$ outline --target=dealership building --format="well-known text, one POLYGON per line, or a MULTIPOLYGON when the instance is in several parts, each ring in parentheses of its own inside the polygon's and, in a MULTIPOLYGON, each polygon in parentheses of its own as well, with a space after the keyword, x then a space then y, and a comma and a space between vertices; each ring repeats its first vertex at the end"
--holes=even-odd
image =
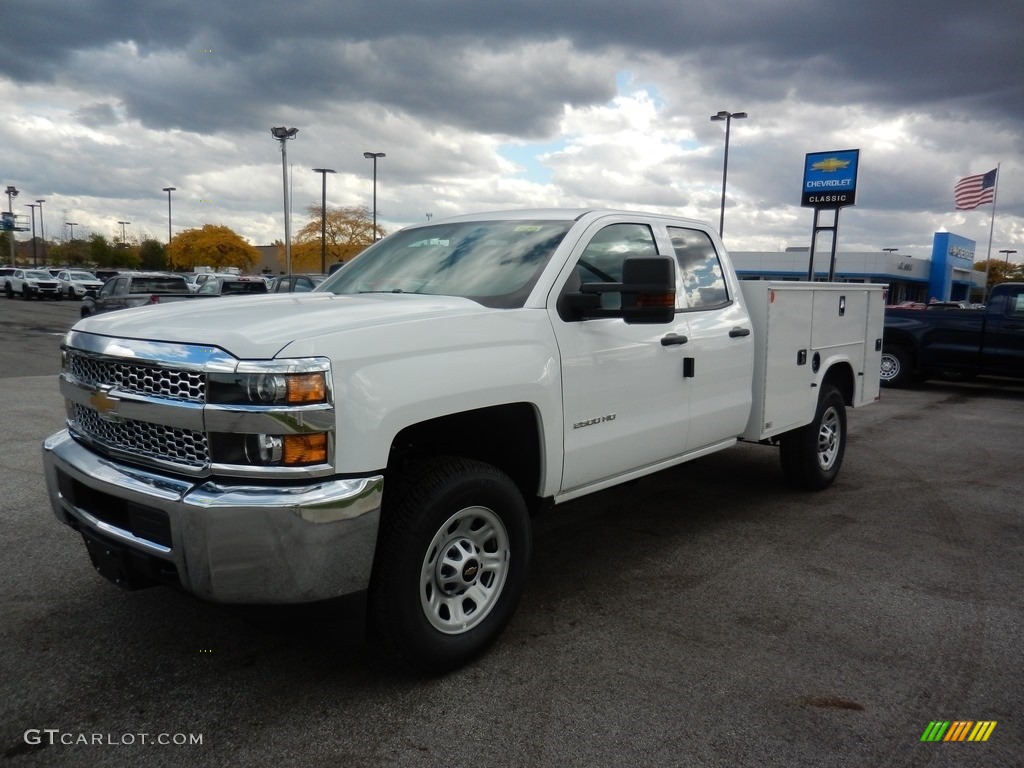
MULTIPOLYGON (((900 255, 896 252, 836 252, 835 280, 841 282, 889 284, 888 302, 943 300, 970 300, 972 291, 980 294, 984 285, 984 274, 973 270, 976 242, 948 232, 934 234, 931 258, 914 258, 900 255)), ((759 252, 729 251, 735 268, 742 280, 806 280, 809 272, 809 248, 788 248, 782 252, 759 252)), ((815 256, 814 280, 827 280, 830 254, 819 250, 815 256)))

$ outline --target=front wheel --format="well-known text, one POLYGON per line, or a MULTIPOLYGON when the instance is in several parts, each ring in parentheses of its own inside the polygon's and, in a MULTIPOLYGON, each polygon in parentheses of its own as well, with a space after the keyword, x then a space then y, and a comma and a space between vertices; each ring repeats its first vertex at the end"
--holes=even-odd
POLYGON ((385 486, 384 507, 369 594, 370 627, 383 650, 422 672, 441 672, 458 667, 480 654, 498 637, 512 617, 525 587, 531 552, 531 531, 526 505, 514 482, 500 470, 478 461, 450 457, 427 461, 403 475, 389 479, 385 486))
POLYGON ((810 424, 782 435, 780 443, 780 455, 783 472, 789 482, 797 487, 812 490, 820 490, 831 484, 838 474, 844 457, 847 434, 847 427, 845 402, 839 390, 832 386, 825 386, 821 391, 814 419, 810 424))
POLYGON ((902 387, 914 380, 909 354, 899 347, 885 348, 882 353, 880 367, 880 382, 883 386, 892 387, 902 387))
POLYGON ((14 297, 14 292, 11 284, 6 282, 5 286, 5 290, 4 290, 6 298, 11 299, 14 297))

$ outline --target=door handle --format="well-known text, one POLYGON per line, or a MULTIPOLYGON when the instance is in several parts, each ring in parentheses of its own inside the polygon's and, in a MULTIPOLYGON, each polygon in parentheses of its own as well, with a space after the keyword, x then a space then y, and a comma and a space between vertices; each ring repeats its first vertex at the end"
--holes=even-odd
POLYGON ((750 330, 746 328, 737 327, 729 330, 729 337, 732 338, 745 337, 750 334, 750 330))
POLYGON ((681 345, 688 342, 688 337, 673 333, 661 338, 661 346, 681 345))

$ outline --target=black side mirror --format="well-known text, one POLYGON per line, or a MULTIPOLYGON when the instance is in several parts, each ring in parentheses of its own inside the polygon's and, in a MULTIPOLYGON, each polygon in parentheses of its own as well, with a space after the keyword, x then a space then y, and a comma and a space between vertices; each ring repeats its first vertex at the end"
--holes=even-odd
POLYGON ((604 282, 583 283, 579 293, 565 294, 565 305, 579 318, 622 317, 627 324, 658 324, 671 322, 675 315, 675 259, 667 256, 634 256, 626 258, 623 264, 623 279, 622 283, 604 282), (601 294, 618 293, 621 297, 620 307, 616 309, 602 309, 601 294))
POLYGON ((623 265, 622 302, 622 316, 627 324, 654 324, 671 322, 675 315, 675 259, 667 256, 627 257, 623 265))

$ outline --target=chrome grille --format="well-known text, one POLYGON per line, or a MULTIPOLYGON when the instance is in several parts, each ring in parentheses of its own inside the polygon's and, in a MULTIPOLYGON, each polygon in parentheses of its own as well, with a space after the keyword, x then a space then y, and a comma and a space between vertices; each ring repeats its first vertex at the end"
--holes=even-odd
POLYGON ((71 408, 75 428, 86 436, 108 447, 134 453, 145 457, 169 461, 196 467, 202 467, 209 463, 208 441, 204 433, 192 430, 171 427, 128 419, 109 421, 101 418, 98 411, 76 403, 71 408))
POLYGON ((201 403, 206 401, 206 375, 200 372, 172 369, 96 357, 68 349, 67 370, 76 379, 91 386, 112 385, 129 392, 201 403))

